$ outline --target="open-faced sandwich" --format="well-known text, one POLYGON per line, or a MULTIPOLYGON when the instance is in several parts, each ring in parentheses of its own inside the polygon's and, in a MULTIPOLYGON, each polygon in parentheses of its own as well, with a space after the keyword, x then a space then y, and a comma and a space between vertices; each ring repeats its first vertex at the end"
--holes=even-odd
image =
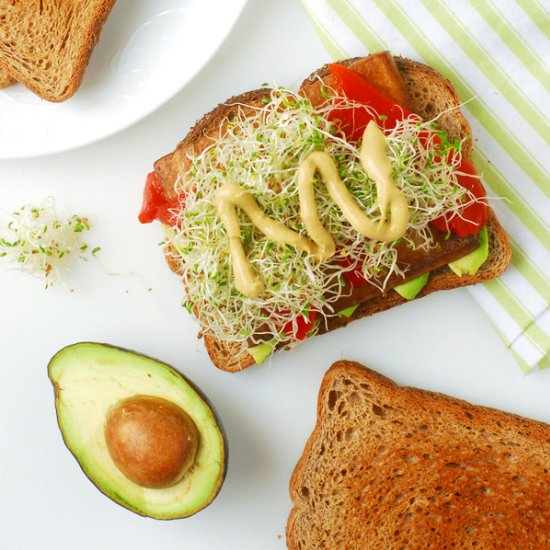
POLYGON ((262 88, 230 99, 199 120, 174 152, 158 160, 146 183, 140 222, 161 221, 166 229, 166 254, 170 268, 181 276, 186 290, 185 306, 198 319, 211 360, 222 370, 237 371, 262 361, 270 352, 432 292, 476 283, 498 276, 510 262, 510 248, 503 230, 488 205, 484 189, 470 159, 471 130, 460 110, 460 101, 449 82, 428 66, 384 53, 325 66, 306 79, 297 93, 279 88, 262 88))
POLYGON ((80 86, 91 55, 99 39, 103 27, 114 5, 116 0, 70 0, 45 2, 33 0, 0 0, 0 88, 19 82, 43 99, 53 102, 62 102, 74 95, 80 86))

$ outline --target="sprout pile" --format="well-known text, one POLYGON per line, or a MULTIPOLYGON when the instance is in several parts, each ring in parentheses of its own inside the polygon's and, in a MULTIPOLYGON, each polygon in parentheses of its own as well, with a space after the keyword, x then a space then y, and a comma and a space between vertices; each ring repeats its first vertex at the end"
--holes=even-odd
MULTIPOLYGON (((334 108, 348 107, 367 108, 342 99, 328 99, 321 107, 314 108, 308 100, 287 90, 275 88, 260 106, 240 105, 236 114, 200 154, 190 158, 192 166, 189 172, 180 175, 175 188, 183 199, 176 226, 167 228, 166 250, 181 267, 187 295, 184 305, 197 317, 203 327, 220 340, 243 343, 243 349, 266 340, 292 343, 294 337, 283 329, 313 309, 319 313, 313 333, 327 317, 337 314, 333 306, 350 288, 345 286, 344 272, 360 269, 366 280, 383 289, 392 273, 403 274, 397 265, 396 242, 387 243, 369 240, 356 233, 326 192, 321 181, 315 181, 316 202, 322 222, 336 240, 337 253, 331 260, 319 263, 290 246, 269 241, 257 230, 246 216, 239 211, 242 241, 253 270, 262 277, 266 291, 257 298, 246 298, 235 289, 228 239, 215 205, 215 193, 226 182, 237 183, 251 193, 269 216, 298 232, 306 234, 301 218, 297 186, 297 172, 300 164, 312 151, 325 150, 336 160, 341 178, 367 215, 379 220, 376 186, 368 177, 360 162, 358 144, 349 144, 327 116, 334 108)), ((449 143, 433 121, 425 122, 415 115, 401 121, 386 135, 394 179, 409 201, 411 217, 409 233, 403 238, 409 247, 430 249, 434 244, 429 222, 446 213, 456 213, 474 198, 457 184, 457 171, 461 161, 461 143, 449 143), (442 141, 445 146, 453 154, 443 154, 442 141)))
MULTIPOLYGON (((12 214, 12 218, 7 227, 11 236, 0 237, 0 257, 4 257, 24 271, 31 274, 45 279, 46 289, 61 279, 61 271, 67 267, 68 258, 76 256, 85 260, 90 253, 88 245, 81 240, 81 234, 90 229, 88 219, 77 215, 71 215, 65 214, 56 208, 54 199, 50 196, 39 206, 28 204, 24 205, 12 214)), ((100 248, 94 248, 90 254, 95 254, 100 248)))

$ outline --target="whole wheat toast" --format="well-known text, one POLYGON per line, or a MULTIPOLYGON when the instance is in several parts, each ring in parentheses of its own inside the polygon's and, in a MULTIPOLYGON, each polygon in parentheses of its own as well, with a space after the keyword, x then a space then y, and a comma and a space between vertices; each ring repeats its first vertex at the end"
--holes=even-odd
MULTIPOLYGON (((384 53, 371 56, 346 60, 342 62, 370 79, 371 83, 396 101, 406 104, 415 112, 428 120, 443 112, 439 124, 453 140, 471 136, 470 128, 460 109, 460 100, 450 83, 436 71, 422 64, 401 58, 394 58, 384 53), (406 89, 406 96, 401 92, 401 88, 406 89), (373 60, 376 68, 371 68, 373 60)), ((269 94, 269 90, 261 89, 236 96, 221 104, 198 121, 174 152, 158 160, 155 164, 155 169, 167 198, 172 199, 175 195, 175 185, 178 177, 185 179, 191 166, 190 157, 198 155, 211 144, 210 135, 217 135, 234 114, 238 106, 242 109, 261 107, 263 101, 269 94)), ((418 297, 424 296, 437 290, 446 290, 481 282, 494 278, 501 274, 510 262, 511 250, 506 234, 491 209, 488 222, 489 242, 489 258, 474 276, 457 277, 445 264, 433 266, 428 282, 418 297)), ((238 354, 241 345, 219 340, 204 330, 203 334, 206 348, 214 364, 222 370, 235 373, 254 364, 254 359, 249 354, 238 354)), ((328 332, 346 325, 352 321, 393 307, 408 301, 396 293, 391 291, 355 301, 359 306, 350 317, 330 317, 320 328, 319 333, 328 332)), ((330 85, 328 65, 313 73, 302 85, 300 91, 315 104, 320 80, 330 85)), ((168 247, 167 260, 170 267, 176 273, 181 272, 176 253, 168 247)), ((468 157, 472 140, 466 140, 463 155, 468 157)), ((410 272, 409 280, 421 272, 410 272)))
POLYGON ((116 0, 68 0, 61 2, 50 0, 0 0, 0 63, 10 76, 44 99, 54 102, 64 101, 73 95, 80 85, 92 51, 99 38, 101 30, 116 0))
POLYGON ((396 385, 390 380, 352 361, 339 361, 328 370, 321 383, 317 408, 317 422, 291 477, 290 494, 294 505, 289 516, 286 531, 289 550, 346 550, 435 548, 439 550, 458 548, 486 549, 505 548, 537 549, 550 547, 550 425, 545 424, 496 410, 473 405, 444 395, 396 385))
POLYGON ((0 88, 4 88, 12 85, 16 83, 16 80, 9 74, 7 70, 2 67, 0 67, 0 88))

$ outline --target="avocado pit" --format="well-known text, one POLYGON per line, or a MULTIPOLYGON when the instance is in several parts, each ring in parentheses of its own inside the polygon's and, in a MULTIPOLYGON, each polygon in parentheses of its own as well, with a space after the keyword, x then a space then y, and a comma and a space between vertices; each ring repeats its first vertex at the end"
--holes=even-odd
POLYGON ((183 478, 193 465, 199 444, 199 437, 197 429, 193 421, 185 411, 172 402, 159 397, 143 395, 136 395, 117 402, 108 412, 105 424, 105 438, 110 455, 116 465, 127 478, 140 486, 150 488, 163 488, 175 485, 183 478))

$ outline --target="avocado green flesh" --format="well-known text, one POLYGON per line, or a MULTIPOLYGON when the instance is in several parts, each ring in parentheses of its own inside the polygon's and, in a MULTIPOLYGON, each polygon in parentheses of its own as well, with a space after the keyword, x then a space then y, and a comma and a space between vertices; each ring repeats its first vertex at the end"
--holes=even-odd
POLYGON ((478 234, 479 243, 478 248, 469 254, 448 264, 450 269, 458 276, 460 277, 464 275, 474 275, 485 261, 487 260, 489 252, 487 227, 483 227, 478 234))
POLYGON ((225 444, 223 435, 211 409, 193 387, 178 373, 169 366, 149 358, 121 349, 94 343, 80 343, 63 349, 52 358, 49 365, 49 375, 55 387, 58 422, 66 445, 76 458, 85 473, 102 492, 127 508, 140 514, 160 519, 172 519, 190 516, 203 508, 216 496, 225 476, 225 444), (170 488, 152 489, 139 486, 125 477, 112 460, 107 448, 104 433, 104 424, 108 410, 121 399, 140 394, 160 397, 171 401, 182 408, 193 420, 199 433, 199 446, 193 467, 180 482, 170 488))
POLYGON ((355 311, 359 306, 359 304, 357 304, 348 307, 337 312, 337 316, 339 317, 343 317, 348 318, 352 316, 355 311))
MULTIPOLYGON (((474 275, 488 258, 489 249, 488 244, 488 235, 487 228, 483 227, 478 234, 479 243, 478 248, 469 254, 448 264, 449 268, 458 276, 469 275, 474 275)), ((429 273, 427 273, 394 288, 404 299, 413 300, 426 284, 429 277, 429 273)))
POLYGON ((274 350, 276 345, 276 339, 268 342, 264 342, 255 346, 250 347, 247 349, 248 353, 252 356, 256 364, 260 365, 274 350))
POLYGON ((414 299, 426 284, 428 280, 429 276, 429 272, 424 274, 398 286, 394 287, 394 290, 404 298, 408 300, 414 299))

